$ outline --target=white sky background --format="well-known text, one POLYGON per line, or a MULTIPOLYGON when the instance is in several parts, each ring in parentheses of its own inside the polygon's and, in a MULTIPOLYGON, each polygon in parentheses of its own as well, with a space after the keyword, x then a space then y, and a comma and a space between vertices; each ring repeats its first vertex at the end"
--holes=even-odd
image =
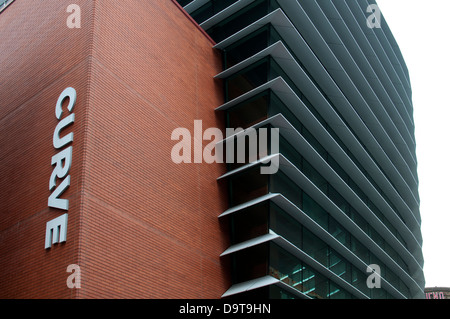
POLYGON ((416 140, 417 146, 416 150, 418 159, 419 191, 421 202, 423 249, 425 263, 424 267, 426 287, 450 287, 450 209, 449 205, 450 195, 449 189, 450 183, 450 152, 449 148, 450 136, 450 79, 450 0, 377 0, 379 7, 399 45, 409 70, 412 86, 416 140))

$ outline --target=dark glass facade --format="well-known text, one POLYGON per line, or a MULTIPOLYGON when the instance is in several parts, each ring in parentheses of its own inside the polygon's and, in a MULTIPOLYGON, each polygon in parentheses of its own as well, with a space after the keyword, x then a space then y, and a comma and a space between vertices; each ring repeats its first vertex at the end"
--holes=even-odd
POLYGON ((216 77, 223 79, 225 98, 224 104, 216 111, 226 113, 226 128, 246 128, 255 127, 278 128, 280 133, 277 151, 281 160, 278 172, 271 175, 260 174, 260 162, 249 160, 245 163, 228 163, 229 210, 220 216, 230 220, 231 248, 223 254, 231 259, 232 287, 225 297, 308 298, 334 299, 369 298, 422 298, 424 284, 416 158, 410 84, 406 67, 386 24, 380 29, 371 29, 364 25, 367 17, 365 10, 373 1, 246 0, 213 1, 178 1, 216 42, 216 48, 222 51, 224 71, 216 77), (381 288, 368 288, 366 267, 372 264, 380 266, 381 288), (370 53, 374 56, 370 62, 364 55, 370 53), (375 72, 375 62, 382 69, 375 72), (388 78, 398 80, 393 84, 388 78))

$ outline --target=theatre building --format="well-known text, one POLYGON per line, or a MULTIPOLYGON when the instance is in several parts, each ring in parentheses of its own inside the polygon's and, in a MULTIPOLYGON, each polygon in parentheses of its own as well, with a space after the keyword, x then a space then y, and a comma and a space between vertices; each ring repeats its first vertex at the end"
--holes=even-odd
POLYGON ((281 298, 325 299, 424 298, 423 257, 411 86, 407 68, 393 36, 374 1, 284 0, 124 0, 9 0, 0 2, 0 298, 281 298), (240 142, 244 141, 244 160, 240 160, 240 142), (225 154, 220 158, 219 145, 226 144, 225 154), (244 139, 237 128, 245 129, 244 139))

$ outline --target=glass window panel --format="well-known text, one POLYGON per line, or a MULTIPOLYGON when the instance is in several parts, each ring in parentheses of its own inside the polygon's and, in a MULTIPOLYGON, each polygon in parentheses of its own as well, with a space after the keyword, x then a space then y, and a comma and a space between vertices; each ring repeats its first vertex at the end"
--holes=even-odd
POLYGON ((236 129, 237 128, 241 128, 245 129, 267 118, 268 112, 269 96, 269 92, 267 91, 258 95, 227 110, 228 123, 227 127, 236 129))
POLYGON ((334 282, 330 281, 330 287, 328 297, 330 299, 351 299, 352 295, 348 292, 344 290, 336 284, 334 282))
POLYGON ((199 24, 203 22, 209 18, 214 15, 213 3, 212 2, 208 2, 208 3, 191 13, 191 17, 199 24))
POLYGON ((210 1, 198 9, 191 13, 192 18, 199 24, 200 24, 221 11, 230 5, 238 1, 239 0, 210 0, 210 1))
POLYGON ((287 240, 294 245, 299 248, 301 248, 302 236, 302 225, 296 220, 291 216, 285 212, 275 204, 271 202, 270 205, 270 229, 279 235, 283 236, 287 240))
POLYGON ((323 158, 325 157, 327 153, 325 149, 323 147, 317 140, 308 130, 304 129, 301 131, 302 135, 308 142, 323 158))
POLYGON ((387 254, 397 263, 400 258, 397 252, 393 249, 391 245, 390 245, 386 242, 385 241, 385 245, 384 249, 387 254))
POLYGON ((269 175, 270 183, 270 193, 280 193, 293 203, 295 205, 300 208, 302 204, 302 197, 303 193, 299 186, 297 185, 280 170, 275 174, 269 175))
POLYGON ((347 281, 350 282, 351 278, 351 267, 350 263, 349 263, 337 253, 334 250, 330 249, 329 258, 329 269, 338 276, 347 281))
POLYGON ((276 94, 276 93, 271 92, 270 98, 269 115, 269 116, 273 116, 277 114, 281 113, 298 132, 301 133, 304 128, 300 121, 292 112, 280 99, 276 94))
POLYGON ((264 195, 268 193, 268 179, 267 175, 260 174, 260 167, 257 166, 244 172, 231 177, 229 181, 230 193, 230 203, 232 207, 237 205, 251 200, 264 195))
POLYGON ((304 227, 303 232, 303 243, 302 250, 317 261, 326 267, 328 267, 328 248, 327 244, 320 239, 310 231, 304 227))
POLYGON ((303 158, 292 146, 284 137, 280 135, 279 138, 279 152, 284 156, 296 167, 300 170, 302 169, 302 162, 303 158))
POLYGON ((352 285, 363 293, 369 296, 369 289, 367 286, 367 274, 364 273, 358 269, 356 267, 352 266, 352 285))
POLYGON ((315 201, 308 195, 304 192, 303 193, 303 211, 317 223, 322 227, 327 230, 328 228, 328 213, 315 201))
POLYGON ((369 296, 373 299, 385 299, 387 298, 387 294, 385 290, 381 288, 374 288, 370 290, 371 296, 369 296))
POLYGON ((266 200, 266 202, 256 205, 249 207, 244 210, 231 215, 231 230, 232 228, 231 244, 239 243, 268 233, 269 208, 269 204, 266 200))
POLYGON ((231 76, 225 80, 226 92, 226 100, 228 101, 233 99, 267 82, 268 70, 268 58, 264 58, 244 69, 238 73, 231 76))
POLYGON ((385 246, 385 242, 383 238, 373 227, 369 225, 369 235, 374 242, 381 248, 384 249, 385 246))
POLYGON ((328 232, 342 244, 348 248, 350 247, 350 236, 349 232, 340 225, 337 221, 330 217, 329 220, 329 225, 328 232))
POLYGON ((328 188, 328 192, 327 194, 330 200, 337 206, 347 215, 350 210, 350 206, 346 200, 336 191, 334 187, 330 186, 328 188))
POLYGON ((390 294, 387 292, 385 292, 386 298, 387 299, 397 299, 395 298, 390 294))
POLYGON ((308 266, 305 266, 304 272, 303 283, 302 281, 303 292, 309 296, 315 299, 324 299, 328 297, 329 280, 308 266))
POLYGON ((274 277, 295 288, 300 290, 303 277, 304 265, 300 260, 284 250, 280 247, 272 242, 270 244, 270 257, 269 274, 274 277))
POLYGON ((410 299, 411 298, 411 294, 409 290, 404 282, 400 280, 398 288, 397 288, 405 297, 410 299))
POLYGON ((277 286, 273 285, 272 285, 270 286, 269 287, 269 298, 272 299, 298 299, 298 296, 291 294, 293 293, 288 292, 277 286))
POLYGON ((224 54, 224 69, 229 68, 250 57, 276 42, 281 39, 281 38, 271 25, 268 24, 255 31, 229 46, 223 50, 224 54))
POLYGON ((194 0, 177 0, 178 3, 183 7, 187 5, 188 4, 194 0))
POLYGON ((353 207, 350 207, 349 217, 353 220, 356 224, 360 228, 366 233, 368 233, 369 226, 366 220, 363 218, 361 216, 353 207))
POLYGON ((304 159, 303 162, 302 172, 306 175, 311 182, 316 186, 325 194, 327 194, 327 188, 328 184, 326 180, 318 173, 316 169, 312 167, 312 166, 309 162, 304 159))
POLYGON ((385 277, 388 282, 394 287, 398 289, 400 281, 399 277, 392 271, 388 268, 386 268, 386 272, 385 277))
POLYGON ((355 237, 351 236, 351 251, 357 256, 364 262, 367 264, 370 264, 370 255, 369 250, 358 241, 355 237))
POLYGON ((276 1, 264 0, 258 0, 253 3, 242 9, 228 18, 207 30, 208 34, 218 43, 224 39, 241 30, 255 21, 269 13, 278 7, 276 1))
POLYGON ((234 270, 232 273, 233 275, 233 283, 238 283, 258 278, 267 275, 268 271, 268 255, 269 251, 268 242, 260 245, 254 246, 232 254, 232 263, 234 270))

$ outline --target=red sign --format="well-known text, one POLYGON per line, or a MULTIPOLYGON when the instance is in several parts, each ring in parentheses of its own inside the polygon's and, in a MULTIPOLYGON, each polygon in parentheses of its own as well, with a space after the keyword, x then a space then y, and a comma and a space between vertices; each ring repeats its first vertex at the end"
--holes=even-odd
POLYGON ((442 292, 427 292, 426 294, 425 292, 426 299, 446 299, 444 293, 442 292))

